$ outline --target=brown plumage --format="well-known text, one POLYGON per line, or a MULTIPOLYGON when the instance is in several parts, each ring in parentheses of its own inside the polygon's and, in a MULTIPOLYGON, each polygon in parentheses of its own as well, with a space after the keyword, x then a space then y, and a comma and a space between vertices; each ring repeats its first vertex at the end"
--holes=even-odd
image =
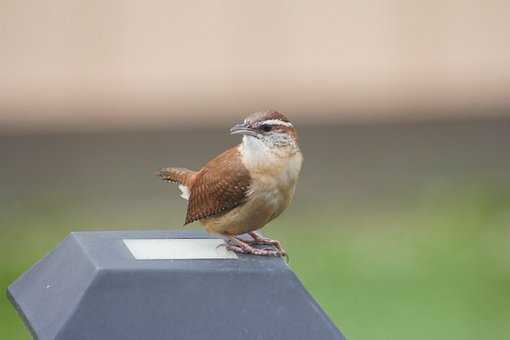
POLYGON ((197 175, 191 187, 187 214, 185 224, 208 217, 214 216, 232 209, 246 202, 248 190, 250 185, 250 175, 248 171, 241 162, 238 149, 233 147, 218 156, 207 163, 197 175))
POLYGON ((178 183, 187 186, 191 185, 196 174, 196 172, 185 168, 164 168, 159 171, 158 174, 163 180, 174 183, 178 183))
POLYGON ((302 157, 297 142, 297 133, 290 121, 282 114, 276 111, 254 113, 231 129, 231 134, 243 134, 243 143, 227 150, 208 162, 198 171, 181 168, 166 168, 159 171, 159 176, 166 181, 178 183, 182 193, 182 197, 188 200, 188 204, 185 225, 198 220, 211 232, 229 236, 234 243, 229 245, 229 249, 239 252, 260 255, 281 255, 285 254, 278 241, 268 240, 254 233, 259 229, 281 214, 285 210, 292 199, 296 183, 301 167, 302 157), (249 232, 254 238, 253 244, 270 244, 278 247, 276 251, 257 249, 233 236, 249 232))
POLYGON ((184 168, 167 168, 160 170, 159 174, 164 180, 181 184, 186 186, 190 192, 186 217, 185 221, 185 225, 201 219, 208 218, 230 210, 244 203, 247 197, 248 190, 250 185, 250 175, 248 171, 241 162, 238 149, 235 147, 229 149, 207 163, 201 170, 197 172, 184 168))

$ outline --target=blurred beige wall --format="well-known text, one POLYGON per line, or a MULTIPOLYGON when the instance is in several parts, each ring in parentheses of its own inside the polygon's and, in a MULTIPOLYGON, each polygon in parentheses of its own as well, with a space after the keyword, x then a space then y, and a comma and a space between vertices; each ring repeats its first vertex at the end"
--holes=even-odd
POLYGON ((152 125, 175 122, 179 124, 202 122, 207 114, 224 115, 221 119, 229 119, 242 113, 268 108, 275 108, 309 119, 353 119, 408 118, 414 115, 485 115, 504 112, 510 105, 510 4, 508 0, 466 1, 445 0, 414 1, 404 0, 381 1, 148 1, 61 0, 43 1, 0 0, 0 126, 21 129, 37 129, 72 126, 110 126, 152 125))

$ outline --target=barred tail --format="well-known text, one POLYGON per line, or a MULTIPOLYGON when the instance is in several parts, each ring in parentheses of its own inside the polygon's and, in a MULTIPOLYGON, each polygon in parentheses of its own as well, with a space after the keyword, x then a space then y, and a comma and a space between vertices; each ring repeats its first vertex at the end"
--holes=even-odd
POLYGON ((159 171, 156 175, 162 178, 164 181, 176 183, 189 187, 192 181, 192 179, 196 172, 185 168, 164 168, 159 171))

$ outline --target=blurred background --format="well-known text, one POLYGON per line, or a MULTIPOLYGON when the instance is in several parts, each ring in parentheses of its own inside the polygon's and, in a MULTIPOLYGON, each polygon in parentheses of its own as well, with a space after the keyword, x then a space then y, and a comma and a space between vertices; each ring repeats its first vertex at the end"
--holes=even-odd
MULTIPOLYGON (((196 168, 240 139, 228 135, 228 128, 250 112, 276 108, 286 113, 299 127, 305 162, 295 201, 284 215, 264 229, 267 234, 282 241, 291 254, 291 266, 348 339, 503 339, 510 333, 510 53, 509 2, 493 0, 401 1, 186 1, 0 1, 0 288, 4 291, 7 285, 59 243, 72 230, 182 228, 186 208, 175 187, 162 183, 152 175, 158 168, 171 165, 196 168)), ((0 299, 0 339, 27 339, 31 338, 3 293, 0 299)))

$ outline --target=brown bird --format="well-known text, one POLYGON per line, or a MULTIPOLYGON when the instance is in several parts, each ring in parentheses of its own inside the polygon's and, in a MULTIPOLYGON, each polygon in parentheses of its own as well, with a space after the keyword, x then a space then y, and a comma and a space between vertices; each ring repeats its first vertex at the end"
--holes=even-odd
POLYGON ((181 197, 188 200, 188 205, 185 225, 198 220, 204 225, 208 232, 223 235, 229 238, 227 248, 238 253, 275 256, 287 256, 279 241, 263 237, 255 232, 277 217, 286 209, 293 198, 303 159, 299 146, 296 129, 286 116, 276 111, 252 113, 241 123, 234 125, 230 130, 230 134, 242 134, 242 143, 227 150, 208 162, 198 171, 181 168, 165 168, 160 170, 158 174, 164 181, 178 183, 182 192, 181 197), (254 240, 246 241, 235 236, 248 232, 254 240), (276 248, 257 248, 253 245, 272 245, 276 248))

